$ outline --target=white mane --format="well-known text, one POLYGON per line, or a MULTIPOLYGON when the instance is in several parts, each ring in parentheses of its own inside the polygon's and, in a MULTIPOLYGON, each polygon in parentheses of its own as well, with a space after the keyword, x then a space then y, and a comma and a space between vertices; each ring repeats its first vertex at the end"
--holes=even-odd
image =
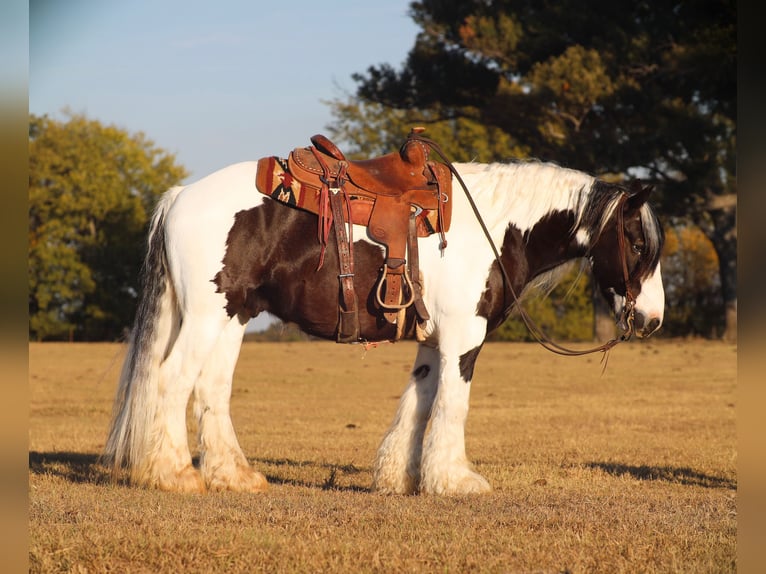
POLYGON ((582 172, 547 163, 532 160, 507 163, 480 164, 472 163, 456 164, 457 169, 466 182, 485 220, 490 227, 507 224, 513 222, 523 233, 527 231, 545 215, 556 210, 572 210, 578 218, 586 195, 595 181, 594 177, 582 172))

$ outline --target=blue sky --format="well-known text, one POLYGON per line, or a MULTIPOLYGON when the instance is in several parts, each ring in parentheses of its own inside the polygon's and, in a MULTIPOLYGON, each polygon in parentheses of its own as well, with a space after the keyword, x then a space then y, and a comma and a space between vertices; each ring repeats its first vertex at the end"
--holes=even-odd
POLYGON ((326 100, 343 98, 356 89, 351 74, 385 62, 398 68, 413 45, 418 29, 407 14, 409 0, 352 0, 263 2, 238 0, 201 1, 195 0, 132 0, 128 2, 105 2, 97 0, 31 0, 29 8, 29 112, 64 119, 63 108, 132 132, 143 131, 156 145, 173 153, 194 180, 231 163, 285 153, 325 129, 332 119, 326 100))
MULTIPOLYGON (((327 100, 341 99, 356 90, 351 74, 385 62, 398 68, 413 45, 418 29, 407 14, 410 0, 349 0, 268 2, 237 0, 132 0, 128 2, 105 2, 98 0, 31 0, 29 6, 29 113, 65 119, 65 108, 134 133, 143 132, 158 146, 176 155, 176 160, 190 172, 189 182, 235 162, 282 154, 299 145, 308 145, 310 136, 325 131, 332 118, 327 100)), ((253 321, 250 328, 263 328, 271 319, 264 315, 253 321)))

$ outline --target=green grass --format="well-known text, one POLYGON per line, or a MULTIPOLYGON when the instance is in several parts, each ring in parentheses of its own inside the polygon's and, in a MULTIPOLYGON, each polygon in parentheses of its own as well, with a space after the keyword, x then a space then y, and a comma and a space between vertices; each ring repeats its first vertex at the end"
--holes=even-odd
POLYGON ((245 344, 235 378, 232 413, 241 443, 250 461, 270 478, 270 491, 260 495, 232 494, 178 495, 112 484, 97 459, 104 441, 121 355, 118 345, 31 344, 30 349, 29 563, 31 572, 712 572, 736 572, 736 347, 720 343, 660 341, 623 345, 613 350, 603 376, 598 356, 577 359, 554 356, 533 344, 486 344, 477 364, 467 431, 468 455, 496 490, 479 497, 386 496, 370 493, 371 467, 377 445, 394 412, 414 357, 415 347, 407 342, 370 349, 326 343, 245 344))

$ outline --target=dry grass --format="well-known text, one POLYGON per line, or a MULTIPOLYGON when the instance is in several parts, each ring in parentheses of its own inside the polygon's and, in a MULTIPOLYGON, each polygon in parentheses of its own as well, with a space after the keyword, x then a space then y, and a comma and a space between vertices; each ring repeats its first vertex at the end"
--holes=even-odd
POLYGON ((714 342, 659 341, 619 346, 612 353, 604 376, 598 358, 560 358, 532 344, 488 344, 477 364, 467 435, 469 455, 496 489, 488 496, 457 498, 380 496, 369 492, 371 464, 378 443, 393 414, 416 350, 405 342, 372 350, 326 343, 249 344, 243 347, 232 400, 233 417, 245 453, 269 477, 272 487, 266 495, 218 494, 185 496, 112 485, 97 460, 104 441, 121 354, 118 345, 30 344, 29 502, 30 572, 53 572, 732 572, 736 571, 736 434, 735 421, 736 347, 714 342))

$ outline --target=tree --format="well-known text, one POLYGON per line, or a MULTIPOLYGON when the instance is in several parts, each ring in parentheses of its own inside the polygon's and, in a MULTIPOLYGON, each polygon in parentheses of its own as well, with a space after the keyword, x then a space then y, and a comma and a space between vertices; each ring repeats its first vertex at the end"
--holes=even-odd
MULTIPOLYGON (((573 265, 566 272, 560 283, 549 292, 533 292, 522 295, 521 305, 545 334, 554 340, 565 341, 589 341, 593 334, 593 312, 590 299, 592 277, 582 266, 573 265)), ((490 335, 490 340, 501 341, 537 341, 521 319, 507 321, 490 335)), ((613 333, 601 340, 603 342, 614 337, 613 333)), ((511 317, 515 317, 517 313, 513 312, 511 317)), ((613 327, 614 322, 610 320, 613 327)))
POLYGON ((393 109, 380 104, 349 97, 345 101, 337 100, 330 102, 331 112, 337 120, 328 128, 333 138, 347 143, 346 154, 360 159, 387 153, 401 146, 404 138, 413 126, 428 125, 426 136, 438 142, 445 153, 453 161, 491 161, 499 157, 507 158, 527 156, 528 150, 516 144, 510 136, 499 128, 485 125, 474 119, 463 117, 452 120, 441 119, 437 114, 428 110, 405 109, 393 109))
POLYGON ((665 251, 663 262, 666 302, 666 312, 663 330, 672 336, 698 335, 708 337, 714 336, 722 331, 725 325, 723 316, 698 312, 700 309, 720 307, 721 303, 720 283, 716 271, 719 267, 717 256, 709 240, 698 227, 691 225, 680 225, 667 228, 665 251))
POLYGON ((29 335, 38 340, 67 338, 85 340, 117 339, 133 319, 138 291, 138 275, 143 256, 147 221, 159 195, 188 175, 183 167, 176 165, 174 156, 157 147, 141 133, 132 134, 113 126, 106 126, 80 115, 70 115, 66 122, 30 115, 29 127, 29 335))
MULTIPOLYGON (((422 29, 401 70, 384 63, 354 76, 358 84, 356 95, 364 106, 382 106, 413 122, 438 126, 479 125, 498 142, 508 143, 507 152, 491 145, 482 161, 503 160, 515 150, 611 178, 635 176, 657 183, 659 209, 667 217, 686 218, 701 227, 712 243, 718 256, 722 300, 726 307, 728 336, 736 337, 736 3, 732 0, 702 0, 667 2, 630 2, 626 0, 597 0, 587 3, 563 0, 554 3, 537 1, 425 0, 411 4, 411 16, 422 29)), ((453 148, 476 146, 475 134, 453 130, 453 148)), ((378 127, 399 128, 398 123, 385 121, 378 127)))

